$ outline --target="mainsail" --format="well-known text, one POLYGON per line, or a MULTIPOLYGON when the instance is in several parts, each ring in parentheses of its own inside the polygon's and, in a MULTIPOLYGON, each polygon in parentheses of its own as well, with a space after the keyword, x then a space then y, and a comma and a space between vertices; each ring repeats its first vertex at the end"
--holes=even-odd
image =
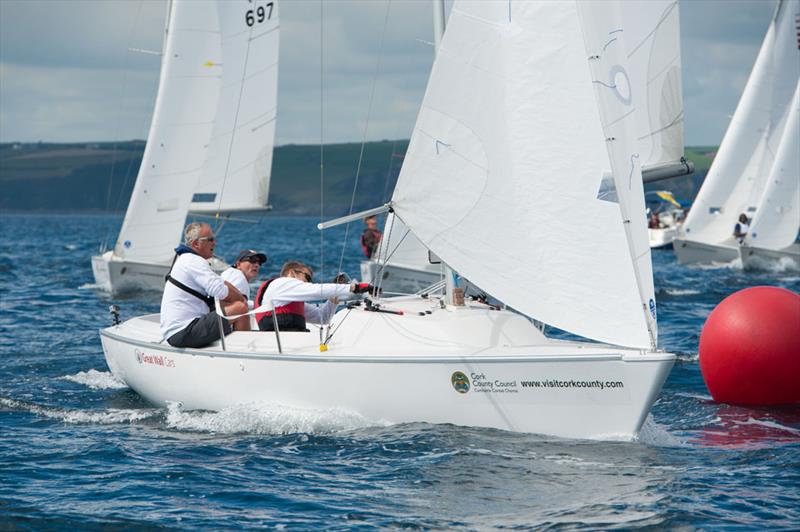
POLYGON ((800 226, 800 83, 797 83, 783 135, 772 166, 763 195, 757 207, 755 216, 745 240, 748 245, 774 250, 778 250, 788 247, 796 240, 800 226))
POLYGON ((176 0, 171 5, 162 61, 159 87, 153 117, 141 166, 114 252, 118 257, 141 262, 169 262, 183 226, 194 187, 200 174, 212 130, 220 88, 219 66, 222 60, 218 26, 217 3, 212 1, 193 2, 176 0))
MULTIPOLYGON (((796 24, 800 11, 800 0, 781 1, 769 28, 740 101, 712 166, 684 224, 685 238, 710 244, 717 244, 732 240, 733 226, 741 212, 756 218, 760 215, 757 209, 772 169, 787 126, 790 104, 800 77, 800 54, 796 24)), ((765 237, 762 230, 759 238, 765 237)))
MULTIPOLYGON (((438 53, 392 202, 396 213, 428 248, 464 277, 523 314, 579 335, 613 344, 647 348, 654 342, 642 301, 653 293, 648 254, 639 241, 645 221, 634 187, 618 190, 637 180, 641 196, 641 176, 638 161, 630 155, 636 143, 635 127, 627 122, 616 130, 604 111, 601 121, 587 58, 592 43, 585 36, 575 3, 493 2, 455 2, 441 48, 438 53), (619 198, 615 201, 597 198, 606 168, 612 168, 619 198), (619 134, 614 147, 607 148, 604 128, 619 134)), ((626 70, 626 54, 621 53, 619 66, 626 70)), ((635 112, 629 99, 628 112, 635 112)))
POLYGON ((277 106, 277 89, 279 38, 278 2, 270 1, 228 0, 219 2, 219 24, 222 47, 221 84, 218 101, 214 103, 216 115, 207 159, 197 184, 190 208, 194 213, 211 213, 262 210, 267 207, 272 162, 277 106))

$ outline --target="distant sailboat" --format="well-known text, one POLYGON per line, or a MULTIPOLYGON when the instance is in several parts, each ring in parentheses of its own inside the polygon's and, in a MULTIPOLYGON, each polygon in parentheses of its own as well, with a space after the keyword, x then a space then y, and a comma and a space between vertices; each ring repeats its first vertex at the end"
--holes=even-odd
MULTIPOLYGON (((657 318, 638 149, 636 93, 625 83, 630 73, 625 42, 624 2, 457 2, 432 72, 396 189, 389 207, 430 251, 452 268, 519 312, 513 312, 478 301, 460 302, 455 289, 440 297, 408 296, 382 299, 338 311, 321 346, 316 333, 239 331, 204 349, 177 349, 161 341, 158 315, 138 317, 100 331, 108 366, 118 378, 153 403, 179 402, 184 408, 218 410, 234 404, 263 402, 300 408, 349 410, 378 421, 450 423, 582 438, 631 438, 639 431, 676 357, 657 349, 657 318), (593 341, 563 341, 546 337, 532 320, 536 319, 593 341), (612 179, 616 197, 597 198, 605 177, 612 179), (498 212, 505 213, 517 222, 502 230, 498 212), (572 213, 581 209, 592 222, 587 225, 572 213)), ((368 210, 325 225, 363 216, 368 210)))
MULTIPOLYGON (((622 14, 626 30, 627 59, 631 65, 631 74, 625 81, 629 91, 637 96, 639 104, 636 115, 636 135, 644 182, 650 182, 693 172, 694 166, 684 159, 684 140, 679 6, 677 0, 628 1, 622 14)), ((362 279, 379 284, 388 292, 415 292, 441 279, 441 267, 429 261, 427 250, 402 223, 390 215, 387 219, 383 237, 392 236, 380 247, 381 255, 361 263, 362 279)), ((509 225, 516 222, 505 213, 497 212, 509 225)), ((669 239, 657 245, 668 245, 673 235, 669 235, 669 239)), ((435 8, 434 14, 442 10, 435 8)))
POLYGON ((734 225, 741 214, 746 214, 754 224, 745 243, 752 247, 743 258, 749 261, 749 253, 767 256, 792 245, 797 235, 800 217, 798 213, 797 184, 800 179, 797 133, 797 88, 800 77, 800 54, 797 25, 800 18, 800 1, 786 0, 779 3, 741 98, 715 158, 683 227, 683 233, 674 240, 674 248, 678 261, 683 264, 733 261, 740 256, 739 244, 733 236, 734 225), (774 212, 762 212, 764 207, 774 212))
MULTIPOLYGON (((266 209, 271 170, 277 98, 278 12, 275 2, 241 0, 173 0, 169 8, 158 95, 144 156, 121 230, 114 249, 91 258, 96 284, 112 293, 140 289, 161 290, 188 214, 219 214, 266 209)), ((220 259, 212 259, 212 266, 219 270, 226 266, 220 259)))

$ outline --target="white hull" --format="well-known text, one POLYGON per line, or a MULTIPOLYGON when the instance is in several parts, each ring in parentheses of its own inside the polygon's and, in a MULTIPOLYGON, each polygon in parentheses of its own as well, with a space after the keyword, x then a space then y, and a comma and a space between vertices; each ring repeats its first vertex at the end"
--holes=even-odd
POLYGON ((739 250, 743 268, 747 270, 769 270, 777 268, 783 270, 800 270, 800 243, 795 243, 788 247, 780 250, 772 250, 748 246, 741 246, 739 250))
POLYGON ((682 237, 675 237, 673 240, 673 248, 679 264, 720 263, 727 263, 733 261, 739 257, 738 245, 730 244, 721 244, 717 245, 698 242, 686 239, 682 237))
POLYGON ((441 267, 437 265, 427 265, 421 268, 396 264, 386 264, 379 276, 383 279, 378 280, 380 265, 376 260, 366 260, 361 262, 361 273, 362 281, 375 285, 380 284, 382 291, 387 294, 414 294, 436 283, 442 279, 441 267))
POLYGON ((648 229, 649 243, 651 249, 666 248, 673 244, 673 240, 677 234, 677 228, 673 227, 666 227, 668 228, 648 229))
MULTIPOLYGON (((172 263, 146 263, 126 260, 113 256, 113 252, 109 251, 100 256, 92 256, 92 268, 96 284, 98 288, 115 295, 122 293, 141 291, 163 291, 166 276, 172 263)), ((219 273, 226 268, 227 264, 216 258, 212 258, 212 268, 219 273)))
POLYGON ((596 344, 548 340, 522 316, 475 303, 463 308, 440 309, 421 298, 382 302, 407 311, 403 316, 355 310, 338 312, 333 324, 345 321, 325 352, 319 350, 316 333, 281 333, 283 353, 279 355, 274 333, 237 331, 226 338, 226 351, 219 344, 203 349, 177 349, 160 342, 157 315, 142 317, 100 331, 106 358, 112 373, 149 401, 159 405, 176 401, 186 409, 220 410, 237 404, 264 403, 323 410, 334 408, 355 412, 377 422, 401 423, 406 422, 448 423, 577 438, 631 439, 638 433, 674 362, 674 355, 596 344))

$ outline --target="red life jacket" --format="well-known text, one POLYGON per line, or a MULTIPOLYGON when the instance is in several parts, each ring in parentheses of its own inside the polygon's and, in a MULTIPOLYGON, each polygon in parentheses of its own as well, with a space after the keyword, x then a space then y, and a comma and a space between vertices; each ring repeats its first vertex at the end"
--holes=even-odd
MULTIPOLYGON (((299 301, 275 307, 276 320, 280 331, 306 331, 305 310, 305 302, 299 301)), ((260 330, 272 331, 274 328, 271 311, 260 312, 255 315, 260 330)), ((266 291, 269 285, 275 278, 265 280, 259 288, 254 303, 256 308, 261 306, 266 291)))

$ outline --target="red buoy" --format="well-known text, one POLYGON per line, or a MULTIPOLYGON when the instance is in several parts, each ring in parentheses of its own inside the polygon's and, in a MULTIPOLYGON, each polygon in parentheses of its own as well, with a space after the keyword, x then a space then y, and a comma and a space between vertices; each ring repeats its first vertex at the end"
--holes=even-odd
POLYGON ((704 381, 714 400, 718 402, 742 405, 776 405, 800 403, 800 295, 784 288, 762 286, 745 289, 728 296, 710 314, 702 330, 699 346, 699 362, 704 381))

